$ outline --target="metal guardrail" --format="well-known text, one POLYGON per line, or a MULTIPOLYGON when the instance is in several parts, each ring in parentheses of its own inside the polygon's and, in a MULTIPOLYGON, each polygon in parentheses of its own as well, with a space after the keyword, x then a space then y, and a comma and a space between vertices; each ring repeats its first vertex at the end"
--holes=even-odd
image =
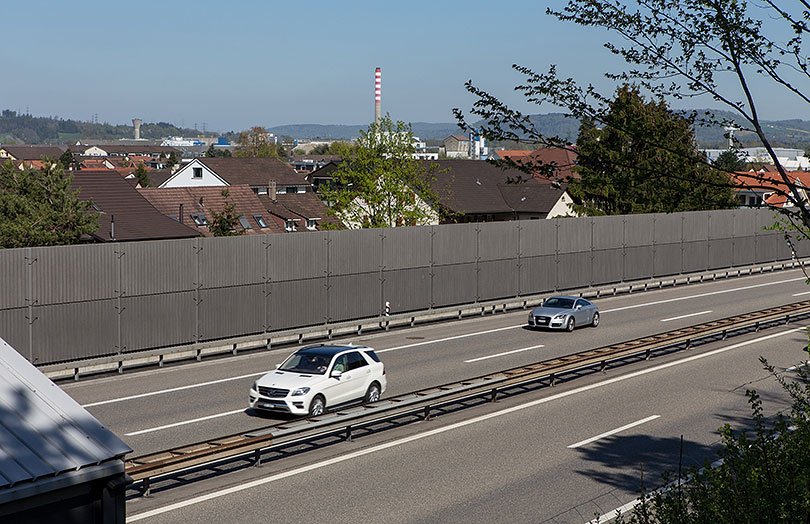
MULTIPOLYGON (((417 311, 293 329, 240 336, 140 351, 135 351, 54 364, 38 366, 40 370, 52 379, 71 377, 78 381, 82 370, 86 373, 116 371, 123 374, 125 363, 133 367, 152 365, 163 366, 166 360, 202 360, 203 356, 230 354, 235 355, 241 350, 265 348, 270 350, 273 344, 300 343, 321 339, 331 340, 334 336, 351 335, 362 335, 364 331, 387 330, 392 327, 413 327, 416 323, 491 314, 527 308, 542 301, 549 293, 417 311)), ((804 263, 796 260, 785 262, 756 265, 733 269, 703 272, 612 284, 596 287, 577 288, 558 291, 589 298, 595 298, 688 284, 795 268, 804 263)))
POLYGON ((652 352, 680 346, 687 349, 700 340, 719 336, 723 339, 742 330, 759 329, 767 326, 786 324, 793 320, 810 317, 810 300, 796 303, 731 317, 559 357, 524 366, 392 397, 378 402, 315 417, 276 424, 248 432, 229 435, 147 455, 130 458, 125 463, 126 473, 140 484, 142 492, 149 493, 150 480, 206 464, 253 455, 257 464, 261 462, 262 451, 327 435, 342 435, 351 439, 352 430, 411 415, 429 419, 432 409, 486 395, 494 402, 499 392, 547 379, 552 387, 558 377, 564 374, 596 367, 603 372, 608 363, 634 357, 650 358, 652 352))

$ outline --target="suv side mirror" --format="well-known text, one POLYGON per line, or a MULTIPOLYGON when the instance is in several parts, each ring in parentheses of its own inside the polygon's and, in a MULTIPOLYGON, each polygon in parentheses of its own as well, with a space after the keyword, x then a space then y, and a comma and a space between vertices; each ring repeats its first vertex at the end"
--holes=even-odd
POLYGON ((577 310, 581 310, 583 306, 581 305, 577 305, 575 309, 577 310))
POLYGON ((330 377, 335 378, 339 380, 343 373, 343 372, 334 370, 330 375, 330 377))

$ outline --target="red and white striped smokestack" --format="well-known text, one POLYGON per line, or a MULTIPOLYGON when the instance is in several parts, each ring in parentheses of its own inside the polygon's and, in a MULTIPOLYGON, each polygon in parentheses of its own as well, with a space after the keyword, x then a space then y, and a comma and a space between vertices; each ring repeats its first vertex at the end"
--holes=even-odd
POLYGON ((381 117, 381 70, 378 66, 375 71, 375 124, 379 125, 381 117))

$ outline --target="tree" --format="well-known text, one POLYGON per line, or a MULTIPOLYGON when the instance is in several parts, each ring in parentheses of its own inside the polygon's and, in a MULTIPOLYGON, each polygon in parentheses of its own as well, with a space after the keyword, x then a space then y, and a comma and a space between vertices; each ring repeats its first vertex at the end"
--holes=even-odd
POLYGON ((141 187, 150 187, 151 183, 146 169, 143 163, 141 161, 134 171, 134 175, 138 180, 141 187))
POLYGON ((36 170, 29 168, 21 170, 15 168, 11 162, 5 162, 0 167, 0 247, 9 248, 59 245, 79 243, 83 236, 91 234, 98 230, 98 215, 92 211, 92 202, 79 200, 77 191, 71 189, 72 172, 67 172, 57 163, 51 163, 49 167, 36 170))
POLYGON ((225 202, 222 213, 218 213, 212 210, 212 222, 208 227, 214 236, 238 236, 244 234, 245 230, 236 228, 240 225, 239 216, 235 211, 235 204, 228 201, 229 195, 229 189, 224 189, 221 193, 225 200, 225 202))
POLYGON ((238 145, 233 154, 235 157, 248 158, 252 157, 259 158, 273 157, 278 158, 283 154, 283 148, 270 140, 270 135, 264 127, 256 126, 248 130, 240 133, 238 139, 238 145))
POLYGON ((230 157, 233 155, 229 149, 216 149, 212 143, 206 151, 205 157, 211 158, 226 157, 230 157))
MULTIPOLYGON (((777 209, 789 226, 787 235, 810 238, 810 204, 779 161, 761 123, 757 92, 770 99, 781 97, 805 106, 810 103, 808 54, 804 40, 810 30, 810 3, 806 0, 789 3, 766 0, 749 7, 745 0, 570 0, 560 12, 549 9, 547 13, 563 21, 597 29, 617 38, 604 44, 607 50, 625 61, 625 70, 605 74, 608 80, 622 83, 635 83, 655 99, 666 100, 706 97, 739 115, 734 122, 716 119, 709 113, 691 115, 697 125, 712 126, 733 125, 756 134, 778 172, 782 187, 774 188, 769 180, 753 172, 740 178, 747 188, 768 190, 786 198, 789 205, 777 209), (752 89, 753 78, 759 90, 752 89)), ((574 78, 561 78, 553 64, 544 74, 526 67, 513 65, 514 69, 525 75, 525 82, 516 88, 531 103, 566 108, 568 116, 592 120, 597 126, 605 125, 610 101, 592 85, 583 88, 574 78)), ((507 106, 496 97, 475 87, 470 80, 465 87, 478 98, 470 112, 484 119, 483 132, 492 140, 515 140, 550 147, 570 147, 563 138, 543 135, 536 130, 528 116, 507 106)), ((462 112, 456 109, 455 113, 462 127, 471 128, 462 112)), ((652 146, 668 151, 670 144, 650 140, 652 146)), ((648 140, 645 136, 633 134, 634 140, 648 140)))
POLYGON ((321 198, 330 205, 330 210, 351 228, 391 227, 428 224, 436 213, 432 211, 438 200, 429 187, 436 169, 434 165, 428 166, 414 159, 413 135, 410 126, 400 121, 394 123, 388 114, 378 124, 374 123, 361 133, 353 148, 347 145, 337 145, 337 153, 342 157, 342 161, 332 175, 332 183, 321 185, 321 198))
POLYGON ((170 169, 177 165, 179 161, 176 154, 173 150, 169 155, 167 160, 165 163, 165 168, 170 169))
POLYGON ((77 171, 80 170, 79 162, 75 159, 73 154, 71 150, 67 149, 59 158, 57 161, 62 168, 67 171, 73 169, 77 171))
POLYGON ((727 208, 736 205, 726 174, 715 170, 699 161, 704 156, 696 149, 690 121, 670 111, 663 101, 645 102, 638 89, 626 85, 619 88, 604 117, 603 127, 597 128, 591 119, 583 121, 577 143, 578 160, 576 169, 581 177, 569 180, 568 190, 575 202, 574 211, 589 215, 604 215, 682 211, 727 208), (656 148, 652 143, 667 143, 668 149, 656 148), (634 136, 643 136, 646 140, 636 140, 634 136))
POLYGON ((721 153, 712 165, 717 169, 727 172, 736 172, 745 170, 747 166, 745 160, 741 158, 735 150, 730 149, 721 153))

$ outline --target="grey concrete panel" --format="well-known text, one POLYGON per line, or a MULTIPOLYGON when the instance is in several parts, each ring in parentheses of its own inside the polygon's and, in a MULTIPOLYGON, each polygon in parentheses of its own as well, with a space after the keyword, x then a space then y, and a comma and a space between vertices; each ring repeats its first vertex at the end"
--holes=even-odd
POLYGON ((201 340, 208 340, 264 332, 264 285, 258 284, 245 286, 200 290, 199 319, 199 335, 201 340))
POLYGON ((557 264, 555 255, 547 255, 543 256, 521 258, 520 265, 520 295, 528 295, 556 290, 556 276, 557 264))
POLYGON ((556 253, 557 249, 557 226, 562 220, 551 219, 553 220, 525 220, 520 222, 520 252, 522 257, 532 257, 544 255, 552 255, 556 253))
POLYGON ((518 228, 521 222, 515 221, 485 223, 481 224, 478 241, 479 248, 478 255, 480 260, 495 260, 516 259, 519 249, 519 233, 518 228))
POLYGON ((501 260, 497 261, 483 261, 479 262, 478 282, 478 289, 479 301, 485 301, 517 296, 518 292, 518 284, 519 276, 517 260, 501 260))
POLYGON ((0 337, 17 350, 21 355, 30 360, 29 348, 28 313, 28 308, 0 309, 0 337))
POLYGON ((431 306, 431 280, 429 268, 418 268, 387 271, 383 272, 383 281, 382 302, 390 301, 391 309, 390 314, 426 309, 431 306))
POLYGON ((479 225, 474 223, 468 224, 456 224, 433 226, 433 263, 437 265, 468 263, 475 261, 477 254, 477 232, 479 225))
POLYGON ((715 269, 728 268, 733 265, 734 245, 734 239, 728 238, 726 239, 719 239, 711 240, 708 245, 708 269, 711 270, 715 269))
POLYGON ((558 255, 557 280, 557 288, 561 290, 579 287, 583 286, 587 286, 591 283, 592 275, 591 269, 592 265, 591 252, 585 252, 583 253, 576 253, 562 254, 558 255))
POLYGON ((758 234, 768 234, 763 228, 768 228, 779 222, 779 216, 778 212, 764 208, 753 211, 757 216, 757 228, 758 234))
MULTIPOLYGON (((776 260, 791 260, 793 255, 792 251, 785 240, 783 233, 777 233, 774 235, 776 238, 776 244, 777 248, 776 255, 776 260)), ((798 243, 794 242, 794 246, 798 243)))
POLYGON ((623 247, 624 243, 624 216, 602 216, 593 218, 593 250, 609 250, 623 247))
MULTIPOLYGON (((0 292, 0 309, 20 307, 28 306, 28 279, 27 249, 22 248, 20 249, 4 249, 0 250, 0 282, 2 282, 2 292, 0 292)), ((12 346, 17 347, 13 343, 9 342, 12 346)))
POLYGON ((741 237, 734 237, 732 265, 735 266, 741 266, 755 263, 756 253, 756 237, 752 235, 751 236, 741 237))
MULTIPOLYGON (((650 245, 646 246, 632 247, 625 247, 624 267, 623 280, 631 280, 651 278, 654 276, 654 255, 655 249, 650 245)), ((680 254, 678 245, 678 262, 680 262, 680 254)))
POLYGON ((572 253, 589 252, 591 248, 592 230, 592 219, 587 216, 582 218, 559 219, 558 236, 558 247, 559 253, 572 253))
POLYGON ((54 305, 34 306, 33 355, 33 363, 38 365, 70 360, 88 358, 118 353, 118 324, 117 299, 54 305))
POLYGON ((439 307, 457 304, 475 302, 477 291, 475 283, 477 278, 476 265, 473 263, 441 266, 434 266, 432 279, 433 301, 434 307, 439 307))
POLYGON ((654 219, 654 244, 669 244, 678 243, 682 240, 683 228, 683 213, 675 214, 660 214, 644 215, 654 219))
POLYGON ((194 292, 187 291, 165 294, 122 298, 121 332, 123 351, 135 351, 157 347, 182 344, 194 342, 195 336, 195 309, 194 292))
POLYGON ((709 265, 708 254, 709 252, 708 247, 709 243, 706 241, 683 242, 683 251, 681 273, 703 271, 707 270, 709 265))
POLYGON ((269 247, 263 240, 270 235, 245 235, 236 237, 200 238, 199 270, 201 287, 209 289, 221 287, 260 284, 264 283, 267 270, 267 251, 269 247))
POLYGON ((34 262, 32 266, 33 292, 33 301, 39 305, 45 305, 81 301, 112 298, 116 296, 118 275, 116 263, 115 244, 100 244, 98 245, 82 245, 35 248, 31 250, 34 262))
POLYGON ((783 239, 776 235, 770 234, 762 234, 756 236, 756 263, 764 263, 776 261, 777 253, 779 248, 778 244, 783 243, 783 239))
POLYGON ((720 210, 710 212, 709 215, 708 229, 709 239, 723 239, 732 238, 734 234, 735 210, 720 210))
POLYGON ((804 239, 798 239, 794 234, 793 239, 793 244, 798 256, 801 257, 806 257, 810 256, 810 240, 804 239))
POLYGON ((364 273, 379 271, 382 261, 383 231, 378 229, 329 231, 329 271, 331 275, 344 275, 364 273))
POLYGON ((674 243, 670 244, 665 244, 655 245, 654 252, 653 276, 656 277, 679 274, 681 271, 681 262, 682 256, 680 243, 674 243))
MULTIPOLYGON (((654 220, 656 215, 645 214, 643 215, 629 215, 624 217, 625 239, 625 246, 632 247, 651 246, 654 241, 654 220)), ((680 240, 680 228, 677 231, 678 236, 677 240, 680 240)))
POLYGON ((122 294, 130 296, 188 291, 195 289, 196 269, 196 244, 203 239, 172 240, 124 243, 117 245, 120 259, 122 294))
POLYGON ((382 263, 385 270, 396 270, 430 266, 431 257, 432 227, 400 227, 380 230, 383 237, 382 263))
POLYGON ((592 284, 596 285, 601 284, 619 282, 623 280, 624 256, 624 250, 620 248, 614 249, 602 250, 593 252, 592 267, 592 284))
POLYGON ((732 233, 735 238, 752 236, 762 231, 758 223, 758 211, 750 209, 736 209, 733 214, 733 229, 732 233))
POLYGON ((268 323, 270 331, 286 329, 293 327, 325 324, 327 307, 326 296, 326 277, 321 278, 273 283, 269 285, 270 293, 268 300, 268 323))
POLYGON ((335 322, 379 315, 384 309, 384 304, 382 300, 382 285, 379 272, 349 275, 330 276, 328 293, 329 315, 330 322, 335 322))
POLYGON ((265 242, 269 243, 267 254, 269 276, 272 281, 284 281, 325 277, 327 272, 327 245, 328 233, 311 232, 295 234, 276 234, 266 235, 265 242))
POLYGON ((708 239, 709 215, 713 212, 703 211, 693 211, 695 212, 683 213, 683 242, 703 241, 708 239))

